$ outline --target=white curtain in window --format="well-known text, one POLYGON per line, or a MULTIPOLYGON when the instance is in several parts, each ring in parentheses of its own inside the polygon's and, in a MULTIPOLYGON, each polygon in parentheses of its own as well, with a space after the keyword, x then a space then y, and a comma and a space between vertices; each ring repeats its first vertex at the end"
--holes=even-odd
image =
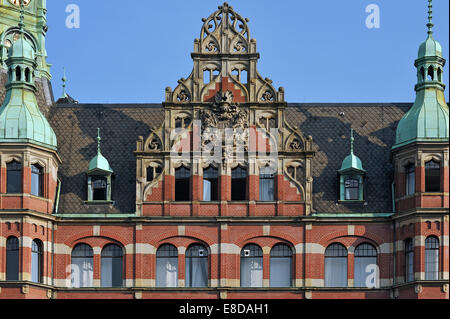
POLYGON ((347 257, 325 257, 325 287, 347 287, 347 257))
POLYGON ((77 258, 72 258, 71 271, 71 279, 72 287, 76 288, 85 287, 93 287, 93 257, 82 258, 84 257, 79 257, 77 258))
POLYGON ((260 178, 259 189, 260 187, 260 200, 265 201, 273 201, 274 199, 274 179, 272 178, 260 178))
POLYGON ((292 271, 291 266, 292 262, 290 257, 271 257, 270 262, 270 287, 291 287, 291 275, 292 271))
POLYGON ((186 257, 186 287, 208 287, 208 258, 202 257, 203 258, 195 257, 186 257))
POLYGON ((425 270, 426 276, 425 280, 438 280, 438 268, 439 250, 437 249, 426 249, 426 253, 425 260, 426 260, 425 264, 426 268, 425 270))
POLYGON ((366 281, 367 277, 373 273, 372 271, 368 272, 366 272, 367 268, 367 266, 372 265, 376 265, 377 261, 377 257, 355 257, 354 272, 354 286, 357 287, 365 287, 367 286, 366 281))
POLYGON ((246 257, 241 259, 241 287, 262 287, 263 275, 263 257, 246 257))
POLYGON ((157 257, 156 270, 156 287, 177 287, 178 285, 177 280, 178 282, 178 258, 174 257, 157 257))
POLYGON ((203 201, 211 201, 211 181, 203 179, 203 201))

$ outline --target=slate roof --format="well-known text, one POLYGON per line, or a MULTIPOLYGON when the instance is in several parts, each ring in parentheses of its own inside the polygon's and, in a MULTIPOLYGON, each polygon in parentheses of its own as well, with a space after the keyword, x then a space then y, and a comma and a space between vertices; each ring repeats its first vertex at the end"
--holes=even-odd
MULTIPOLYGON (((354 104, 338 103, 334 104, 288 103, 286 119, 290 125, 299 127, 305 136, 312 135, 316 154, 313 160, 313 209, 319 213, 357 212, 366 213, 388 213, 392 211, 391 185, 393 180, 393 170, 390 157, 390 150, 395 140, 395 131, 397 123, 412 105, 411 103, 354 104), (343 160, 350 152, 350 123, 354 130, 354 152, 362 161, 367 172, 368 180, 366 193, 367 204, 336 205, 338 198, 337 171, 343 160)), ((50 109, 49 120, 57 136, 62 164, 59 171, 59 177, 62 183, 59 213, 116 213, 131 214, 135 212, 136 168, 136 160, 133 154, 138 136, 148 137, 151 127, 159 127, 165 118, 162 104, 57 104, 50 109), (115 178, 112 196, 115 203, 114 207, 102 206, 98 207, 85 205, 87 190, 85 171, 91 158, 96 155, 96 146, 97 126, 101 128, 102 136, 102 153, 108 160, 115 173, 115 178)))

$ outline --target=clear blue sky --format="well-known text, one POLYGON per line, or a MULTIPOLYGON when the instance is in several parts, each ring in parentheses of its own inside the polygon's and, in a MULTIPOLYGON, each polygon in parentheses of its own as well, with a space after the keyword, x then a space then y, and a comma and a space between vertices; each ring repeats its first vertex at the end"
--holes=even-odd
MULTIPOLYGON (((426 40, 427 0, 317 0, 313 1, 295 0, 233 0, 228 2, 241 16, 249 18, 250 35, 257 40, 257 48, 260 55, 258 70, 262 76, 271 78, 275 87, 284 86, 286 101, 291 102, 413 102, 415 95, 416 72, 414 65, 420 43, 426 40), (368 14, 364 11, 370 3, 380 7, 380 29, 367 29, 365 22, 368 14)), ((68 93, 82 103, 159 103, 163 101, 166 86, 176 87, 178 79, 189 76, 192 70, 191 54, 195 37, 199 38, 203 18, 207 18, 224 1, 202 0, 131 1, 117 0, 47 0, 49 30, 47 37, 48 62, 53 65, 51 69, 55 99, 61 95, 62 68, 66 66, 68 81, 68 93), (68 15, 65 11, 67 4, 77 4, 80 9, 80 29, 67 29, 65 22, 68 15)), ((449 63, 449 0, 433 0, 434 37, 442 44, 444 57, 449 63)), ((444 71, 444 83, 450 86, 448 62, 444 71)), ((449 94, 447 88, 445 93, 447 102, 449 94)))

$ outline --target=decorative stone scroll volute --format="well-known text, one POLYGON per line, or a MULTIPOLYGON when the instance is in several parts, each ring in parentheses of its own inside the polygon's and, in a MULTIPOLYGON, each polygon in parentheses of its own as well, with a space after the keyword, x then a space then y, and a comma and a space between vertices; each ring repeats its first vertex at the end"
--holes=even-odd
MULTIPOLYGON (((284 100, 284 90, 281 86, 277 92, 270 79, 262 77, 257 70, 259 55, 256 51, 256 41, 250 37, 249 20, 243 18, 225 3, 216 11, 203 21, 200 37, 194 41, 193 70, 189 77, 180 79, 175 90, 167 87, 163 104, 165 116, 160 128, 151 130, 147 137, 143 137, 138 140, 135 154, 137 159, 137 213, 143 215, 144 205, 155 205, 155 200, 164 204, 162 215, 170 215, 170 205, 173 200, 173 189, 169 189, 175 178, 175 169, 182 165, 190 168, 190 172, 193 177, 192 202, 199 202, 201 190, 194 188, 202 183, 197 181, 202 178, 203 170, 208 164, 194 145, 217 145, 215 141, 221 141, 223 146, 221 157, 214 165, 219 171, 220 176, 231 175, 231 171, 237 164, 229 160, 235 152, 242 152, 240 145, 244 146, 244 160, 240 165, 245 167, 249 176, 259 176, 261 168, 276 163, 277 189, 276 200, 277 214, 283 215, 283 206, 287 202, 295 202, 295 208, 286 209, 286 214, 303 211, 303 214, 310 214, 312 210, 312 180, 311 163, 314 153, 312 146, 312 137, 305 137, 298 128, 290 126, 285 119, 285 111, 287 104, 284 100), (180 141, 190 143, 190 153, 188 161, 175 159, 175 154, 180 153, 179 149, 174 149, 173 145, 179 145, 180 141), (150 182, 146 177, 145 170, 150 167, 157 167, 163 171, 150 182), (225 129, 233 129, 233 144, 226 135, 225 129), (260 145, 270 145, 270 150, 263 154, 259 150, 260 145), (178 129, 184 130, 183 136, 177 135, 178 140, 171 138, 178 129), (201 144, 194 141, 200 131, 202 137, 201 144), (276 149, 275 157, 267 154, 276 149), (157 200, 155 194, 163 194, 157 200), (257 139, 257 146, 251 144, 257 139), (162 186, 165 190, 156 190, 162 186)), ((257 200, 258 195, 254 195, 253 201, 257 200)))

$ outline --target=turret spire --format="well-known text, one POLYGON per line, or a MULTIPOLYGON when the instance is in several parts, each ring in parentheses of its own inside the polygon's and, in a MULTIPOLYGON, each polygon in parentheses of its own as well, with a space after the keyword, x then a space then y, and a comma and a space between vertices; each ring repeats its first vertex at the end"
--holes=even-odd
POLYGON ((351 127, 351 139, 350 137, 351 145, 351 154, 355 153, 354 152, 354 141, 353 130, 351 127))
POLYGON ((100 136, 100 128, 96 129, 98 130, 97 143, 97 151, 99 155, 100 153, 101 138, 100 136))
POLYGON ((20 30, 19 31, 22 36, 24 33, 24 29, 25 25, 24 20, 24 5, 23 0, 20 0, 20 19, 19 26, 20 30))
POLYGON ((63 91, 62 98, 66 98, 68 97, 66 91, 66 83, 67 79, 66 77, 65 66, 63 69, 63 75, 62 80, 63 84, 62 85, 63 91))
POLYGON ((432 29, 434 25, 432 22, 432 0, 428 0, 429 3, 428 8, 429 8, 428 15, 428 21, 427 25, 428 29, 428 34, 430 37, 433 33, 432 29))

